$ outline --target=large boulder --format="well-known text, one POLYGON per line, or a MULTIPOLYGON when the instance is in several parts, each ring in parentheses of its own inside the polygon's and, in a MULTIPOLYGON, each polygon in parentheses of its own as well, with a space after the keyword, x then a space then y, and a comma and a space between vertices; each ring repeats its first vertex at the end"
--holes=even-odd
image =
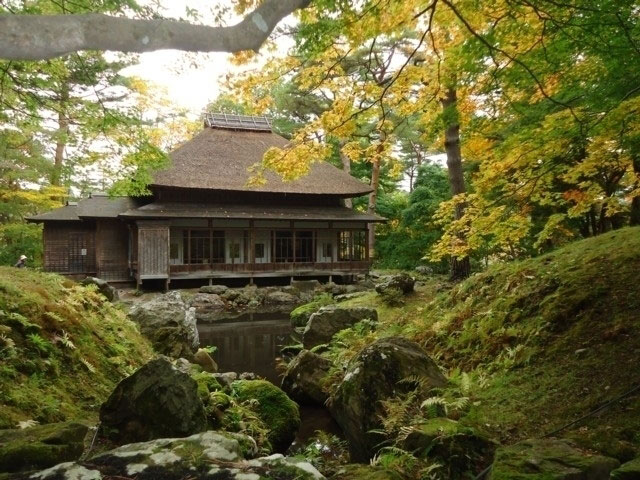
POLYGON ((376 292, 381 295, 385 294, 388 290, 398 290, 405 294, 413 292, 415 283, 415 279, 405 272, 386 277, 383 281, 377 284, 375 288, 376 292))
POLYGON ((413 427, 401 443, 401 448, 411 452, 415 455, 426 460, 430 463, 436 463, 440 465, 439 473, 444 475, 447 479, 453 480, 469 478, 469 476, 481 471, 491 463, 497 444, 469 427, 464 426, 453 420, 445 418, 433 418, 413 427))
POLYGON ((282 380, 281 388, 295 401, 303 405, 324 405, 327 399, 327 395, 323 388, 323 380, 329 371, 332 364, 328 359, 308 350, 302 350, 289 364, 287 370, 282 380))
POLYGON ((615 470, 611 472, 610 480, 640 480, 640 457, 625 463, 615 470))
POLYGON ((382 438, 370 431, 382 428, 380 418, 384 413, 381 403, 384 400, 415 388, 417 386, 402 381, 412 377, 420 379, 419 383, 425 396, 435 387, 444 387, 446 380, 436 364, 419 345, 402 337, 389 337, 380 339, 361 350, 349 363, 346 373, 331 402, 331 413, 344 432, 348 441, 352 462, 367 462, 376 452, 382 438))
POLYGON ((210 322, 218 320, 220 317, 220 313, 225 311, 226 305, 220 296, 220 295, 212 293, 198 293, 190 300, 190 306, 195 309, 195 317, 197 321, 204 322, 210 322))
POLYGON ((78 459, 84 451, 84 439, 88 431, 88 426, 79 423, 65 422, 36 426, 24 429, 6 430, 0 430, 0 472, 14 472, 47 468, 59 463, 78 459))
POLYGON ((111 286, 107 281, 96 277, 87 277, 80 282, 84 286, 91 285, 95 285, 100 293, 106 297, 109 301, 113 302, 119 300, 119 296, 117 291, 115 287, 111 286))
POLYGON ((619 461, 608 457, 587 454, 579 450, 567 440, 559 439, 531 439, 509 446, 497 448, 489 480, 609 480, 611 472, 619 466, 619 461))
POLYGON ((376 322, 378 319, 377 311, 373 308, 361 307, 342 307, 335 305, 329 305, 319 309, 317 312, 311 315, 303 333, 303 344, 305 348, 310 349, 315 346, 327 343, 330 341, 334 334, 359 322, 366 319, 376 322))
POLYGON ((268 439, 274 451, 283 453, 290 446, 300 425, 300 418, 298 405, 289 398, 282 390, 266 380, 239 380, 232 383, 231 388, 238 402, 248 404, 269 429, 268 439))
POLYGON ((100 410, 100 418, 104 432, 113 439, 122 443, 148 440, 165 437, 182 437, 204 431, 207 426, 203 404, 198 395, 198 385, 189 375, 179 371, 166 359, 161 358, 151 361, 120 382, 100 410))
POLYGON ((254 441, 246 435, 210 431, 183 438, 168 438, 126 445, 93 457, 90 461, 74 463, 67 462, 29 476, 16 477, 16 480, 31 478, 37 480, 57 480, 64 479, 91 480, 135 478, 137 480, 183 479, 204 480, 221 479, 228 480, 281 480, 285 479, 312 480, 320 480, 324 478, 309 462, 296 458, 289 458, 278 455, 256 458, 257 449, 254 441))
POLYGON ((158 296, 149 301, 134 305, 129 313, 130 318, 139 325, 141 333, 151 340, 156 352, 176 358, 183 357, 190 359, 199 346, 199 338, 196 323, 195 310, 187 306, 183 300, 179 291, 171 291, 166 294, 158 296))

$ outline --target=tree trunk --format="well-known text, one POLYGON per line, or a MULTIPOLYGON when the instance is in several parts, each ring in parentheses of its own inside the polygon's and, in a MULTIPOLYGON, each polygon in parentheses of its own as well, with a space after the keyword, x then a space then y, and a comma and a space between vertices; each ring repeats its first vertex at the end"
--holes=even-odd
MULTIPOLYGON (((350 174, 351 170, 351 164, 350 160, 342 151, 342 149, 347 142, 344 140, 340 140, 339 145, 339 150, 340 158, 342 163, 343 169, 346 173, 350 174)), ((352 208, 353 206, 351 198, 345 198, 343 201, 344 206, 348 208, 352 208)))
MULTIPOLYGON (((640 224, 640 197, 637 196, 632 199, 630 214, 630 225, 635 226, 640 224)), ((640 188, 640 155, 634 157, 633 162, 633 168, 634 172, 637 176, 635 184, 635 188, 640 188)))
MULTIPOLYGON (((377 157, 373 160, 372 167, 372 173, 370 186, 373 190, 369 195, 368 207, 367 212, 370 214, 375 214, 376 209, 378 192, 380 173, 380 161, 377 157)), ((375 248, 375 223, 372 222, 368 224, 369 248, 369 257, 373 259, 375 248)))
POLYGON ((62 172, 64 164, 64 156, 69 130, 69 123, 66 112, 68 100, 69 100, 69 85, 66 83, 62 85, 58 106, 58 128, 56 136, 56 145, 54 161, 54 165, 51 177, 51 185, 56 186, 60 186, 61 184, 62 172))
MULTIPOLYGON (((456 103, 457 101, 456 90, 448 87, 445 98, 441 100, 443 111, 443 116, 445 127, 445 148, 447 159, 448 174, 450 183, 451 191, 454 196, 465 193, 465 187, 460 144, 460 128, 456 103)), ((470 275, 470 258, 467 256, 461 258, 453 257, 451 263, 451 279, 456 281, 464 279, 470 275)), ((456 221, 464 216, 465 204, 458 204, 455 213, 456 221)))

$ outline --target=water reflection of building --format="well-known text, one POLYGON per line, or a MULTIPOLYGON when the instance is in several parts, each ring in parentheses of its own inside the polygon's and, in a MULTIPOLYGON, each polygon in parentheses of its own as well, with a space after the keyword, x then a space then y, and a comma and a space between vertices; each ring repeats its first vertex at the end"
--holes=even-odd
POLYGON ((275 366, 275 360, 279 353, 279 348, 290 340, 292 330, 289 318, 273 320, 250 320, 228 323, 204 324, 198 326, 201 346, 217 346, 217 351, 214 357, 219 367, 219 371, 253 372, 278 384, 275 366))

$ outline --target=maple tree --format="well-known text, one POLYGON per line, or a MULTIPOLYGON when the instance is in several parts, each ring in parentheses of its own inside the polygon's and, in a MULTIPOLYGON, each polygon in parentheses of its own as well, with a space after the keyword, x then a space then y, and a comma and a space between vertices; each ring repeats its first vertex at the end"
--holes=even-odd
POLYGON ((342 154, 355 161, 395 163, 404 125, 411 123, 422 151, 446 153, 453 199, 443 202, 433 220, 444 233, 431 252, 431 259, 451 258, 454 279, 469 274, 469 256, 481 251, 498 257, 513 258, 560 243, 573 235, 600 233, 636 217, 638 189, 636 106, 639 32, 633 2, 604 0, 562 3, 539 0, 476 2, 437 0, 429 2, 370 1, 357 4, 329 1, 315 2, 299 13, 300 23, 292 33, 296 46, 286 55, 268 54, 269 60, 258 70, 242 74, 231 87, 237 97, 255 103, 257 110, 267 109, 272 99, 265 85, 287 78, 308 94, 325 97, 329 105, 293 135, 294 149, 269 151, 263 165, 291 178, 305 173, 312 161, 328 156, 325 139, 339 137, 342 154), (360 125, 372 125, 370 141, 362 142, 360 125))

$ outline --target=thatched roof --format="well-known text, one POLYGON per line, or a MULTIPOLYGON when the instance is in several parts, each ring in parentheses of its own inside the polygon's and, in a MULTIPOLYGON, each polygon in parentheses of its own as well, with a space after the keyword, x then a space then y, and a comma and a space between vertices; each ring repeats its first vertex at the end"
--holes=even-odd
POLYGON ((382 217, 360 212, 345 207, 335 206, 291 206, 216 204, 171 203, 154 202, 135 209, 129 210, 119 216, 125 218, 211 218, 228 219, 293 220, 356 221, 375 222, 381 222, 386 220, 382 217))
POLYGON ((205 127, 200 133, 171 153, 172 167, 155 173, 152 185, 165 187, 211 189, 229 191, 246 191, 309 194, 326 194, 347 197, 359 196, 371 192, 371 187, 325 161, 314 163, 309 174, 294 181, 285 182, 275 173, 270 171, 266 172, 266 184, 248 188, 247 183, 251 175, 248 169, 261 161, 266 151, 273 146, 283 148, 287 143, 286 139, 270 131, 235 130, 216 127, 205 127))
POLYGON ((79 221, 85 218, 117 218, 119 214, 138 206, 139 204, 136 200, 130 197, 110 197, 106 194, 102 193, 94 193, 89 198, 83 199, 76 203, 71 201, 65 206, 37 215, 27 218, 28 221, 36 223, 46 221, 79 221))

